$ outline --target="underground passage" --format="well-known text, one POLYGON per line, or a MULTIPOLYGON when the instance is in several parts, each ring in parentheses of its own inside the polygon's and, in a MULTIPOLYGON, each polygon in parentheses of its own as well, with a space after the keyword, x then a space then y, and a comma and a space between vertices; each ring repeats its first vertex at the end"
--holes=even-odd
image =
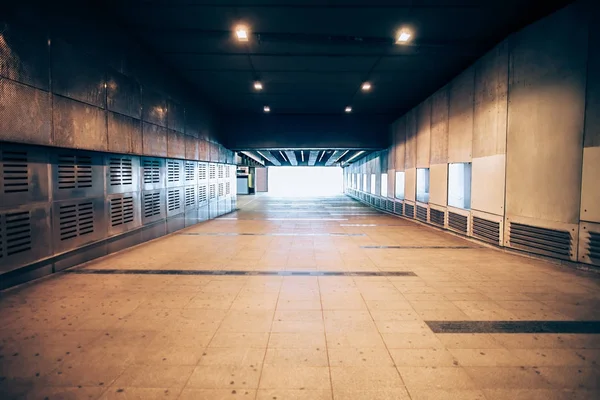
POLYGON ((211 1, 87 1, 7 1, 0 16, 0 399, 363 400, 583 400, 600 398, 600 9, 594 1, 333 0, 211 1))

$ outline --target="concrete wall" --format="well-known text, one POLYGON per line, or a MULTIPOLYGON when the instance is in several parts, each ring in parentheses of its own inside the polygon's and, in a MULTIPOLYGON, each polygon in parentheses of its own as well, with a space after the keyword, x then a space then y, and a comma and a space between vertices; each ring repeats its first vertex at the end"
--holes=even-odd
MULTIPOLYGON (((467 217, 468 225, 465 234, 500 245, 559 258, 600 265, 600 259, 590 258, 590 244, 600 233, 600 91, 600 41, 598 7, 591 2, 579 1, 509 36, 441 89, 392 124, 392 149, 395 173, 405 171, 405 198, 402 203, 415 205, 414 168, 430 168, 430 200, 427 208, 444 213, 443 227, 454 230, 457 225, 448 220, 457 216, 467 217), (470 210, 447 206, 448 163, 472 163, 470 210)), ((440 225, 439 220, 435 222, 428 215, 428 222, 440 225)), ((349 172, 357 169, 360 165, 352 165, 349 172)))

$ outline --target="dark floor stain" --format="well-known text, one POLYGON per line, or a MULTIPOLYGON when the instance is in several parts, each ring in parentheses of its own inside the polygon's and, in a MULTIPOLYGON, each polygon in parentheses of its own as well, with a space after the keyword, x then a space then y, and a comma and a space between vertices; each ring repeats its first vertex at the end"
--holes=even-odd
POLYGON ((392 245, 388 246, 360 246, 360 248, 367 249, 473 249, 480 248, 480 246, 407 246, 392 245))
POLYGON ((555 334, 559 333, 580 334, 600 334, 600 321, 424 321, 434 333, 537 333, 550 333, 555 334))

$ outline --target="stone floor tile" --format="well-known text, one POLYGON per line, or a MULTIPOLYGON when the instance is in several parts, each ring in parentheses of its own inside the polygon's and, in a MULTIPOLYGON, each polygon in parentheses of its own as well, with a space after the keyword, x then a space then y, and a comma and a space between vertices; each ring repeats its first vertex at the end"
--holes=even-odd
POLYGON ((446 390, 455 389, 464 390, 476 389, 478 385, 475 384, 476 380, 472 380, 465 370, 459 367, 399 367, 397 368, 406 386, 411 394, 413 390, 436 390, 441 389, 446 390))
POLYGON ((329 367, 301 367, 295 366, 273 365, 265 364, 260 381, 260 389, 294 389, 298 390, 317 389, 330 389, 329 367))
POLYGON ((378 367, 367 365, 358 367, 350 367, 346 366, 342 367, 331 367, 331 380, 333 385, 334 393, 340 390, 377 390, 385 388, 399 388, 404 386, 403 382, 397 370, 393 367, 378 367))

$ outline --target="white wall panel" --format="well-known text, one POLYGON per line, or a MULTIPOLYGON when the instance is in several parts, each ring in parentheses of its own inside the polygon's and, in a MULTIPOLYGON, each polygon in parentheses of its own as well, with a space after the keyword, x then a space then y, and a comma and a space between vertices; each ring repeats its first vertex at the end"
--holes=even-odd
POLYGON ((506 157, 503 153, 486 157, 474 158, 472 164, 471 207, 472 209, 497 215, 504 215, 505 172, 505 163, 506 157))
POLYGON ((434 164, 430 166, 430 203, 435 204, 441 206, 447 206, 448 184, 448 164, 444 163, 445 164, 434 164))
POLYGON ((405 172, 405 199, 414 202, 416 199, 416 168, 408 168, 405 172))

